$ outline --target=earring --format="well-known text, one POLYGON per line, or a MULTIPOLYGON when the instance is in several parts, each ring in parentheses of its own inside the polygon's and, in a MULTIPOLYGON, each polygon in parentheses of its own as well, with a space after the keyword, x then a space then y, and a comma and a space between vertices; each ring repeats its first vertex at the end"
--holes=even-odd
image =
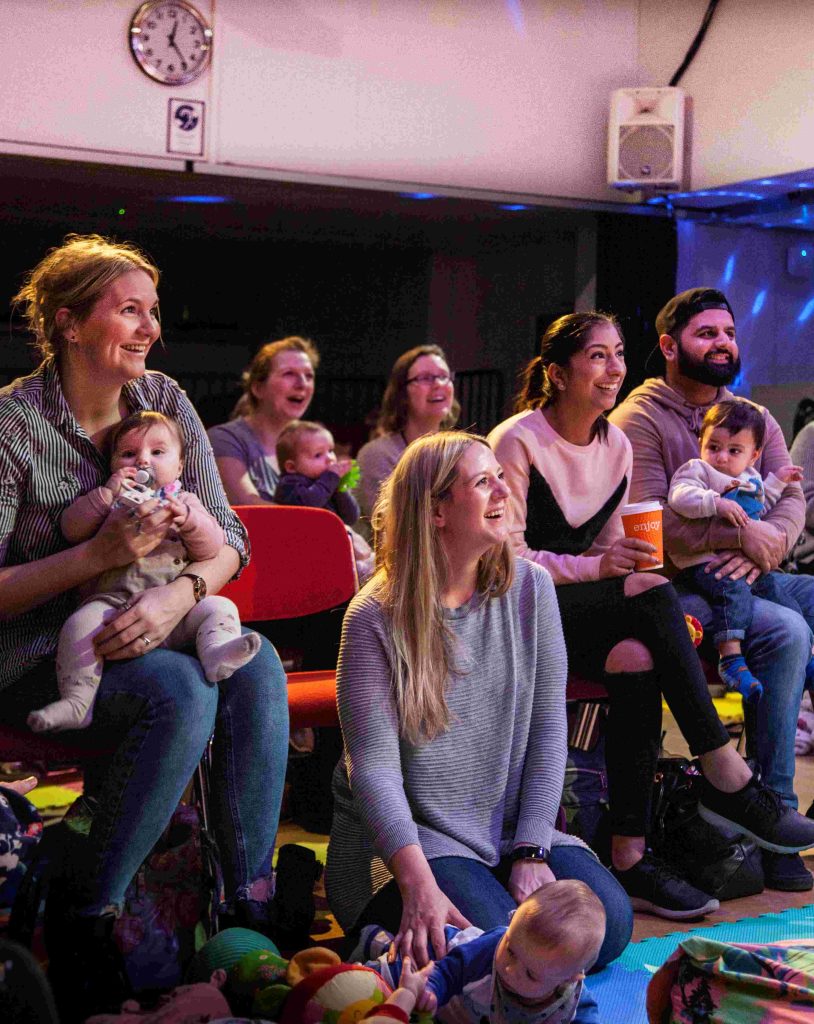
POLYGON ((564 391, 566 388, 565 384, 561 382, 557 382, 557 386, 560 391, 564 391))

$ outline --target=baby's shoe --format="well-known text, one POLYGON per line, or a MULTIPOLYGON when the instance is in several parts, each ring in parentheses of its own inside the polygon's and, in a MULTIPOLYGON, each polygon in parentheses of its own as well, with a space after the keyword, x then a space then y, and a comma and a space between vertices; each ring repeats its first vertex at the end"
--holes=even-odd
POLYGON ((384 953, 388 951, 394 937, 392 933, 378 925, 373 924, 362 927, 358 941, 351 952, 345 958, 348 963, 365 963, 376 960, 384 953))
POLYGON ((742 655, 729 655, 721 657, 718 667, 719 676, 729 691, 740 693, 746 702, 757 702, 763 694, 763 686, 751 673, 742 655))

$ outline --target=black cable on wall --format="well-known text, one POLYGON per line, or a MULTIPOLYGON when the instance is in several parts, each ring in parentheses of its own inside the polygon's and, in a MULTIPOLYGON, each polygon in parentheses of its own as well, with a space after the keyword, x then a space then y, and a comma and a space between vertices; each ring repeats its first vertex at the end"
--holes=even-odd
POLYGON ((710 0, 701 25, 686 54, 681 64, 670 80, 668 85, 672 87, 677 85, 692 62, 701 46, 710 25, 720 0, 710 0))

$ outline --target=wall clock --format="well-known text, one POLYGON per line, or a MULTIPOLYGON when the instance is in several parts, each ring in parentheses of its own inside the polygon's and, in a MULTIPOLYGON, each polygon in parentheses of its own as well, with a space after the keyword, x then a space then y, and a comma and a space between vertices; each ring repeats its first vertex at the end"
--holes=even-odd
POLYGON ((174 85, 187 83, 199 77, 210 62, 213 33, 205 19, 193 5, 185 0, 147 0, 136 11, 130 24, 129 33, 130 49, 140 69, 151 78, 163 84, 174 85))

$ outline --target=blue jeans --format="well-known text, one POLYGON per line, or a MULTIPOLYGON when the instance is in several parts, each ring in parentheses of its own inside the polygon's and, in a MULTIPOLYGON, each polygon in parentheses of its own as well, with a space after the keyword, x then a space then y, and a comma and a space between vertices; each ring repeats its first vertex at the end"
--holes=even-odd
MULTIPOLYGON (((798 603, 803 617, 791 610, 757 597, 752 600, 752 622, 743 641, 743 652, 750 669, 763 685, 764 693, 755 710, 756 751, 765 783, 780 796, 789 807, 797 808, 797 800, 793 786, 795 766, 794 740, 806 666, 811 655, 812 633, 810 626, 814 623, 814 577, 781 574, 775 577, 784 594, 798 603)), ((677 583, 683 610, 699 619, 705 630, 711 629, 712 611, 708 602, 698 594, 689 593, 677 583)))
MULTIPOLYGON (((495 869, 470 858, 448 856, 431 859, 429 865, 441 890, 471 923, 485 931, 508 924, 510 913, 518 906, 506 888, 511 866, 505 857, 495 869)), ((581 880, 591 888, 604 905, 607 919, 605 937, 595 968, 600 969, 619 956, 630 940, 633 926, 633 914, 627 894, 607 869, 589 852, 579 846, 556 846, 551 851, 549 865, 555 877, 581 880)), ((369 903, 357 922, 357 927, 375 923, 394 933, 398 931, 401 914, 401 899, 395 881, 390 881, 369 903)))
POLYGON ((726 641, 744 639, 752 621, 753 611, 753 597, 758 597, 802 614, 801 606, 786 593, 782 581, 785 574, 774 572, 761 574, 753 584, 747 583, 745 579, 733 580, 728 577, 717 579, 714 573, 705 571, 706 562, 683 570, 673 581, 675 585, 682 586, 705 597, 709 603, 712 615, 710 628, 713 643, 717 646, 726 641))
MULTIPOLYGON (((95 706, 90 729, 59 734, 61 739, 78 745, 116 747, 110 761, 86 774, 86 790, 97 802, 82 866, 83 895, 77 894, 77 911, 91 916, 122 905, 125 889, 169 821, 214 731, 212 786, 213 827, 221 856, 227 897, 270 872, 286 767, 288 730, 286 674, 273 647, 266 640, 250 662, 219 685, 207 682, 200 663, 193 655, 158 648, 132 661, 107 661, 95 706)), ((45 666, 34 675, 26 706, 37 707, 46 683, 57 693, 52 666, 45 666)), ((0 711, 10 702, 20 705, 26 677, 0 696, 0 711)))

